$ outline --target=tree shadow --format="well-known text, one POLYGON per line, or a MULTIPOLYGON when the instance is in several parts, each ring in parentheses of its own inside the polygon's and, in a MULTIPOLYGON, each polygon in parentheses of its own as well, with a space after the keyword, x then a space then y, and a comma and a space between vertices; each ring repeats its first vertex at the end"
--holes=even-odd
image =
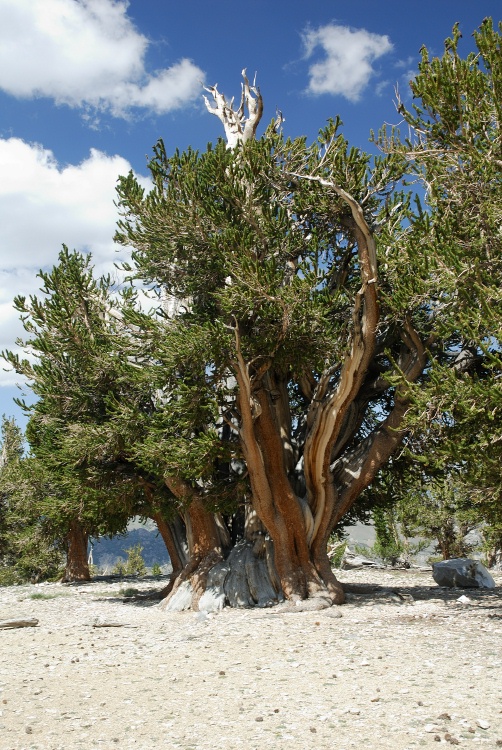
POLYGON ((370 606, 376 603, 400 606, 417 602, 441 602, 447 605, 456 605, 464 610, 468 608, 502 610, 502 586, 497 586, 493 589, 481 588, 450 588, 433 585, 429 586, 421 584, 395 585, 343 583, 348 603, 357 606, 370 606), (461 596, 467 597, 468 601, 464 603, 458 601, 461 596))

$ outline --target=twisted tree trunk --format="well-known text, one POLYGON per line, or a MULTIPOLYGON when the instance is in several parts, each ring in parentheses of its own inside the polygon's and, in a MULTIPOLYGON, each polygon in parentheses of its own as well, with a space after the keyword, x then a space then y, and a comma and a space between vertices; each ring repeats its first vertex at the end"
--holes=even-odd
POLYGON ((188 560, 173 581, 172 589, 162 604, 162 607, 172 611, 180 611, 191 608, 197 611, 200 598, 206 590, 209 571, 219 562, 223 559, 225 546, 229 545, 229 538, 227 530, 217 517, 206 509, 200 491, 195 489, 182 480, 174 477, 168 477, 165 481, 170 490, 186 507, 184 513, 188 550, 188 560))

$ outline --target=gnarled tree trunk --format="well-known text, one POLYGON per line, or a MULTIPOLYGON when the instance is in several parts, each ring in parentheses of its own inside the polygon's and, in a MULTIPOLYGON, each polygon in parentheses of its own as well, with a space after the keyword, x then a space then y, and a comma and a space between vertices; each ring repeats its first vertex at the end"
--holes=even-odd
POLYGON ((173 581, 172 589, 161 606, 171 611, 180 611, 191 608, 197 611, 200 599, 206 589, 209 571, 223 559, 225 548, 229 546, 230 542, 227 529, 219 519, 205 508, 203 498, 200 492, 178 478, 170 477, 165 480, 170 490, 185 506, 184 517, 188 548, 188 560, 181 571, 173 581))

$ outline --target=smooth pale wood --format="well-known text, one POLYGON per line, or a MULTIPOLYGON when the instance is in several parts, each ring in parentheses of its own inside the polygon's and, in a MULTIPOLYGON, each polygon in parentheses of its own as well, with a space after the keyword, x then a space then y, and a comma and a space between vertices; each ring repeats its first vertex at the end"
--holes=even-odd
POLYGON ((0 629, 16 628, 33 627, 37 627, 39 620, 34 618, 28 618, 26 619, 20 619, 6 620, 0 621, 0 629))

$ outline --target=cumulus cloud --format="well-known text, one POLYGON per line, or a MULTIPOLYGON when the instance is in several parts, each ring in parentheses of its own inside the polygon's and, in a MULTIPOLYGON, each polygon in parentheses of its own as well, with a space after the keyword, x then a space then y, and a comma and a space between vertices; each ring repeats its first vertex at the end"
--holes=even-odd
POLYGON ((151 73, 145 69, 145 54, 149 44, 148 39, 137 31, 127 14, 128 3, 124 0, 0 0, 0 88, 18 98, 50 97, 58 103, 110 112, 116 117, 125 116, 133 108, 146 108, 158 114, 165 113, 186 105, 200 93, 200 84, 204 77, 204 72, 188 59, 181 59, 165 69, 151 73))
POLYGON ((388 36, 375 34, 363 29, 352 29, 348 27, 334 24, 330 24, 315 29, 309 29, 303 35, 303 40, 306 59, 311 59, 319 47, 325 55, 324 59, 313 63, 309 69, 309 79, 308 93, 316 95, 325 94, 340 95, 353 102, 357 102, 375 72, 372 63, 383 55, 391 51, 393 46, 388 36))
MULTIPOLYGON (((59 165, 52 152, 36 144, 29 144, 17 138, 0 139, 0 214, 2 218, 0 226, 0 349, 12 349, 16 337, 23 335, 17 312, 12 309, 13 296, 37 294, 41 281, 35 277, 40 268, 51 267, 56 261, 63 242, 70 248, 92 253, 97 274, 113 272, 115 263, 120 257, 113 239, 118 213, 114 204, 116 183, 119 175, 128 173, 131 167, 127 160, 119 156, 110 156, 93 149, 88 157, 78 165, 59 165)), ((18 376, 0 372, 0 383, 5 385, 18 380, 18 376)), ((139 177, 140 181, 146 189, 151 185, 147 177, 139 177)))

